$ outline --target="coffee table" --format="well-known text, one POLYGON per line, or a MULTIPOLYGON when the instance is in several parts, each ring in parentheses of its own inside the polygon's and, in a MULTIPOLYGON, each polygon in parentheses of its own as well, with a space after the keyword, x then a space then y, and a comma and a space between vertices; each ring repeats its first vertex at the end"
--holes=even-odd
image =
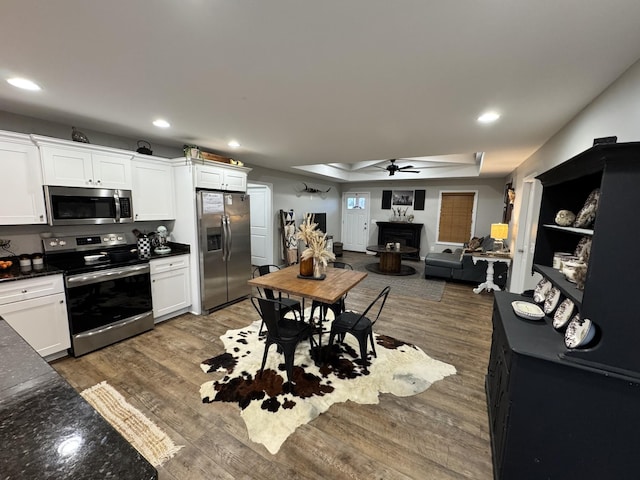
POLYGON ((366 247, 366 251, 376 252, 380 257, 379 263, 373 263, 365 265, 366 269, 371 272, 386 275, 406 276, 416 273, 415 268, 401 264, 402 254, 417 253, 418 249, 414 247, 406 246, 400 246, 400 248, 388 248, 384 245, 372 245, 366 247))

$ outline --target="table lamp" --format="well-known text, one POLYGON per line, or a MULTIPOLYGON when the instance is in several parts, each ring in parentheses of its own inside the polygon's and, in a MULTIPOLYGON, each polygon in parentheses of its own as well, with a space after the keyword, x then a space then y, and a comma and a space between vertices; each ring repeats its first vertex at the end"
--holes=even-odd
POLYGON ((500 223, 491 224, 491 229, 490 236, 495 240, 494 247, 494 251, 501 251, 504 249, 504 245, 503 241, 508 237, 508 224, 500 223), (496 248, 499 243, 500 249, 496 248))

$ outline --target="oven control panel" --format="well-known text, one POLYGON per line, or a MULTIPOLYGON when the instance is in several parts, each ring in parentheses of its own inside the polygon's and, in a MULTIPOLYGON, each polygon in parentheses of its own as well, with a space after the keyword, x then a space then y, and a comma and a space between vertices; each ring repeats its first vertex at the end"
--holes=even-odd
POLYGON ((107 233, 107 234, 75 236, 55 237, 42 239, 45 252, 53 252, 74 251, 91 250, 102 247, 111 247, 123 245, 127 245, 127 240, 124 233, 107 233))

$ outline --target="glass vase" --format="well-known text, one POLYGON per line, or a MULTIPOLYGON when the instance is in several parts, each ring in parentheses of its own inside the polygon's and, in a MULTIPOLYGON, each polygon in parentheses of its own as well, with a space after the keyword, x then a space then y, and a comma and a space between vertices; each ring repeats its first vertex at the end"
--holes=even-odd
POLYGON ((319 261, 314 261, 313 270, 313 274, 314 278, 320 278, 324 275, 324 271, 325 269, 323 264, 319 261))

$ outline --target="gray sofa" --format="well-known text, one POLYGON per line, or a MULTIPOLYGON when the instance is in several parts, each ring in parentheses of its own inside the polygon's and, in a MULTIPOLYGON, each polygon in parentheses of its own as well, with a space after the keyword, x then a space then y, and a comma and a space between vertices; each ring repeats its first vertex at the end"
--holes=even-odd
MULTIPOLYGON (((464 253, 463 249, 458 248, 452 253, 447 252, 437 253, 429 253, 425 258, 425 278, 433 277, 454 280, 470 282, 479 284, 485 281, 486 277, 487 262, 480 261, 476 264, 474 264, 470 253, 464 253)), ((497 262, 494 265, 494 283, 503 289, 506 283, 508 266, 505 263, 497 262)), ((491 251, 493 248, 493 239, 487 236, 481 241, 481 245, 477 251, 491 251)))

